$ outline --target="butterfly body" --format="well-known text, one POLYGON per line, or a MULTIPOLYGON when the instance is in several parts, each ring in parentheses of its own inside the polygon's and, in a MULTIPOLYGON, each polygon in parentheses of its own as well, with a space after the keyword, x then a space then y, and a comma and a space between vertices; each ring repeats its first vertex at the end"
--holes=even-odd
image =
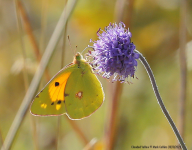
POLYGON ((39 116, 55 116, 65 114, 67 114, 69 118, 74 119, 81 119, 89 116, 99 108, 102 104, 104 100, 104 94, 102 86, 100 82, 96 76, 93 72, 91 66, 83 58, 80 53, 77 53, 72 63, 68 65, 59 71, 47 84, 42 91, 38 93, 33 102, 31 106, 31 114, 39 116))

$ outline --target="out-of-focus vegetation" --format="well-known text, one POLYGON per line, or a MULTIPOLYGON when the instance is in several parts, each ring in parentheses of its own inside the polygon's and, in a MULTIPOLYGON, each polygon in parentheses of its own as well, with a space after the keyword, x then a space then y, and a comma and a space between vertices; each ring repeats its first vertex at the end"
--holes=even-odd
MULTIPOLYGON (((180 71, 178 58, 180 17, 180 0, 144 0, 146 1, 135 0, 133 5, 132 18, 130 22, 130 30, 132 33, 132 40, 138 49, 147 59, 154 73, 161 95, 170 114, 177 125, 178 123, 180 83, 180 71)), ((124 150, 131 149, 131 145, 178 145, 177 140, 169 124, 163 114, 154 95, 148 76, 140 61, 136 73, 138 79, 132 79, 133 84, 125 84, 122 95, 119 99, 117 133, 115 137, 115 149, 120 150, 124 150)), ((38 64, 29 38, 23 28, 22 32, 18 32, 14 0, 1 0, 0 3, 0 132, 4 140, 25 94, 24 80, 22 71, 24 66, 22 58, 21 43, 19 40, 19 34, 21 34, 24 42, 24 48, 27 56, 26 63, 27 72, 30 82, 36 70, 38 64)), ((97 0, 93 1, 87 0, 79 0, 67 26, 67 33, 70 37, 71 44, 74 50, 77 44, 77 51, 82 51, 87 45, 91 45, 90 39, 97 40, 96 33, 100 27, 103 28, 111 22, 114 22, 114 12, 116 1, 112 0, 97 0)), ((66 1, 60 0, 29 0, 27 1, 22 1, 31 25, 38 45, 42 54, 46 46, 64 7, 66 1), (44 42, 41 41, 42 27, 42 19, 45 19, 45 25, 44 42), (42 17, 42 9, 45 15, 42 17)), ((35 149, 33 123, 37 124, 37 133, 35 137, 37 140, 39 149, 51 150, 55 149, 57 138, 57 117, 34 117, 28 112, 22 124, 12 147, 13 150, 30 150, 35 149)), ((75 121, 89 140, 96 138, 102 143, 105 134, 111 95, 109 86, 114 85, 108 83, 106 80, 99 77, 103 85, 106 95, 104 104, 90 117, 79 121, 75 121)), ((192 140, 192 114, 191 110, 192 104, 192 62, 190 61, 192 58, 192 46, 189 46, 187 53, 188 65, 186 118, 184 139, 188 148, 192 147, 191 138, 192 140)), ((77 150, 82 149, 86 146, 63 116, 61 122, 59 149, 70 150, 77 150)), ((52 77, 61 67, 61 52, 63 41, 61 39, 49 64, 48 70, 52 77)), ((187 42, 192 41, 192 2, 188 0, 187 23, 187 42)), ((66 49, 64 59, 65 66, 73 60, 74 51, 70 47, 68 41, 66 41, 66 49)), ((46 80, 43 78, 41 87, 46 84, 46 80)), ((128 11, 125 8, 124 17, 128 11)))

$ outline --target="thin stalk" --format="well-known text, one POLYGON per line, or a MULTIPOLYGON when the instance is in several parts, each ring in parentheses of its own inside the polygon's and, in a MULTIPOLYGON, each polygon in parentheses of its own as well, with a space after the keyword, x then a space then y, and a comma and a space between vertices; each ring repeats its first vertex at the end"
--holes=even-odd
POLYGON ((57 135, 56 146, 56 150, 59 150, 60 134, 61 128, 61 116, 58 116, 57 119, 57 135))
POLYGON ((67 35, 66 37, 67 33, 67 26, 68 22, 67 20, 66 25, 64 29, 63 36, 63 41, 62 52, 61 56, 62 54, 61 63, 61 68, 63 68, 64 63, 65 49, 66 43, 66 39, 67 35))
POLYGON ((19 11, 19 4, 18 6, 19 0, 15 0, 14 2, 15 2, 16 15, 17 25, 19 35, 19 39, 21 47, 22 54, 23 58, 23 65, 24 63, 23 67, 24 65, 23 70, 23 74, 25 89, 26 92, 29 86, 28 77, 26 69, 26 52, 24 46, 24 42, 22 36, 22 29, 21 20, 19 16, 18 9, 19 11))
MULTIPOLYGON (((45 40, 46 34, 45 36, 47 24, 47 12, 49 4, 49 0, 42 0, 41 5, 41 24, 40 33, 39 46, 39 50, 40 58, 42 58, 41 52, 42 54, 45 50, 45 40)), ((39 138, 39 123, 35 117, 34 120, 35 118, 36 132, 35 134, 38 134, 37 138, 36 139, 37 141, 41 141, 40 136, 39 138)), ((46 67, 45 74, 46 80, 47 82, 51 79, 50 76, 48 69, 46 67)), ((39 87, 40 88, 42 88, 42 82, 41 80, 39 87)), ((37 62, 38 60, 37 58, 39 57, 36 56, 37 62)), ((38 150, 38 147, 35 148, 38 150)), ((40 144, 36 145, 39 146, 39 145, 40 144)))
POLYGON ((128 14, 126 15, 125 15, 124 19, 124 23, 127 25, 130 25, 128 27, 132 26, 131 25, 132 16, 133 12, 134 4, 134 0, 126 0, 126 1, 128 4, 127 8, 125 10, 127 11, 123 14, 128 14))
MULTIPOLYGON (((17 0, 17 4, 20 11, 21 16, 23 19, 25 30, 28 35, 34 51, 36 58, 38 61, 39 63, 41 59, 41 56, 39 48, 35 38, 33 34, 33 31, 29 20, 24 7, 23 6, 22 2, 19 0, 17 0)), ((50 77, 47 68, 45 71, 45 75, 46 79, 50 79, 50 77)))
MULTIPOLYGON (((23 16, 24 11, 23 11, 24 9, 22 7, 22 2, 21 4, 20 0, 15 0, 16 9, 17 19, 18 28, 20 35, 21 46, 23 57, 24 60, 26 60, 26 51, 25 53, 23 38, 21 36, 22 29, 21 22, 21 18, 19 17, 23 16), (20 11, 21 13, 18 12, 20 11)), ((36 128, 34 118, 33 120, 32 116, 30 117, 31 119, 33 131, 33 139, 35 147, 36 150, 37 150, 37 145, 38 145, 36 132, 36 128)), ((23 69, 24 75, 24 82, 27 82, 24 84, 28 87, 25 87, 25 91, 26 93, 29 86, 29 83, 27 74, 26 65, 26 61, 25 61, 24 62, 24 71, 23 69)), ((27 19, 24 19, 24 23, 26 20, 27 19)))
POLYGON ((129 27, 130 27, 132 18, 132 14, 133 10, 134 0, 117 0, 116 3, 115 8, 115 12, 114 19, 116 23, 117 21, 117 23, 121 21, 122 21, 129 27))
MULTIPOLYGON (((15 0, 16 13, 17 17, 17 23, 19 35, 20 42, 21 44, 21 48, 24 61, 24 66, 23 73, 25 85, 25 91, 26 93, 29 86, 29 83, 28 78, 26 66, 26 51, 24 47, 24 42, 22 37, 22 33, 23 29, 22 31, 21 19, 19 13, 20 15, 19 11, 21 11, 21 6, 20 8, 21 2, 19 0, 15 0)), ((37 143, 36 128, 34 119, 31 117, 32 124, 33 130, 33 139, 36 150, 37 150, 37 143)))
MULTIPOLYGON (((29 38, 32 44, 34 52, 35 52, 35 55, 38 61, 40 61, 41 58, 39 50, 33 34, 32 29, 24 7, 23 6, 22 2, 20 0, 16 0, 15 2, 17 7, 18 7, 17 14, 18 18, 17 16, 18 24, 19 26, 18 27, 21 32, 21 21, 20 17, 23 19, 24 26, 25 30, 29 36, 29 38), (20 13, 20 16, 19 15, 20 13)), ((31 115, 30 117, 32 125, 32 131, 34 146, 36 150, 38 150, 38 141, 36 129, 36 124, 34 119, 31 115)), ((26 85, 28 85, 26 90, 24 91, 26 92, 28 88, 29 84, 26 85)), ((21 43, 21 45, 23 45, 23 39, 21 43)), ((23 57, 26 57, 24 54, 23 57)), ((22 50, 24 47, 22 46, 22 50)), ((22 38, 21 36, 20 40, 22 38)))
POLYGON ((38 142, 39 140, 38 139, 37 132, 37 128, 35 119, 31 114, 30 116, 32 127, 32 131, 34 146, 34 150, 38 150, 39 149, 38 142))
POLYGON ((3 148, 4 143, 2 133, 0 129, 0 146, 2 146, 3 148))
POLYGON ((89 141, 86 137, 82 131, 75 122, 74 120, 70 120, 65 114, 64 116, 68 121, 72 127, 75 131, 76 134, 78 135, 85 145, 89 143, 89 141))
MULTIPOLYGON (((116 135, 117 127, 118 118, 117 114, 119 105, 119 99, 121 96, 122 90, 124 85, 118 82, 117 81, 113 94, 114 92, 112 99, 110 109, 109 123, 107 127, 108 128, 106 134, 106 148, 107 150, 111 150, 114 149, 115 141, 117 137, 116 135)), ((127 14, 129 21, 128 19, 128 24, 126 24, 129 28, 130 26, 131 18, 132 14, 133 0, 116 0, 115 11, 114 18, 116 22, 124 21, 124 17, 125 13, 124 13, 126 9, 130 9, 129 13, 127 14), (127 4, 129 5, 126 5, 127 4)))
POLYGON ((40 46, 40 51, 43 52, 45 47, 45 36, 47 24, 47 11, 49 4, 49 0, 42 0, 42 4, 41 15, 41 30, 40 37, 40 41, 39 48, 40 46))
MULTIPOLYGON (((57 129, 57 135, 56 146, 56 150, 59 150, 60 137, 61 125, 61 116, 58 116, 57 129)), ((66 34, 67 24, 68 21, 66 21, 66 23, 65 27, 63 31, 63 45, 61 57, 61 68, 63 68, 64 57, 65 47, 65 38, 66 34)), ((66 0, 65 3, 64 5, 66 5, 66 0)))
POLYGON ((107 145, 107 150, 112 150, 114 146, 115 142, 116 127, 117 125, 117 115, 119 103, 119 100, 121 96, 120 96, 122 92, 123 86, 124 85, 119 82, 117 82, 116 85, 113 96, 111 103, 111 107, 109 123, 107 134, 107 140, 106 147, 107 145))
POLYGON ((73 11, 77 0, 72 0, 68 2, 65 8, 66 9, 67 7, 67 11, 63 11, 63 12, 58 22, 56 27, 50 40, 43 56, 35 74, 33 79, 32 80, 28 90, 19 109, 9 130, 6 138, 4 144, 4 148, 1 149, 4 150, 8 150, 10 149, 16 134, 22 122, 30 104, 35 94, 41 79, 47 65, 60 38, 62 31, 65 26, 67 19, 69 18, 73 11))
MULTIPOLYGON (((26 93, 29 86, 29 82, 27 73, 26 64, 26 51, 24 47, 24 42, 22 36, 22 30, 23 32, 22 28, 21 19, 20 17, 23 15, 20 16, 19 10, 20 11, 22 12, 21 3, 19 0, 15 0, 16 15, 17 17, 16 16, 18 30, 19 34, 19 38, 21 46, 22 54, 24 62, 23 76, 24 78, 25 87, 25 91, 26 93)), ((35 123, 32 117, 31 118, 33 129, 34 133, 33 131, 33 138, 34 144, 36 148, 36 150, 37 150, 37 143, 36 128, 35 123)))
POLYGON ((33 35, 32 26, 31 28, 30 22, 27 15, 24 7, 21 1, 19 0, 17 0, 17 4, 20 11, 21 17, 23 18, 24 26, 26 31, 29 36, 31 42, 34 50, 35 52, 35 56, 36 54, 38 60, 39 62, 41 58, 40 55, 39 49, 36 41, 33 35))
POLYGON ((153 89, 157 99, 158 103, 159 104, 161 109, 162 109, 162 111, 167 119, 173 130, 183 150, 187 150, 187 147, 186 147, 184 142, 177 128, 174 123, 165 106, 162 100, 156 84, 156 82, 152 71, 147 61, 139 51, 135 50, 135 53, 136 51, 139 55, 140 53, 140 57, 139 59, 144 66, 149 76, 153 89))
POLYGON ((114 12, 115 10, 114 17, 115 22, 119 22, 123 20, 123 17, 126 4, 125 6, 125 4, 127 0, 116 0, 115 8, 114 12))
POLYGON ((184 137, 185 119, 186 102, 186 98, 187 80, 187 71, 186 54, 186 47, 185 49, 186 43, 186 25, 187 5, 187 1, 185 0, 181 0, 180 21, 180 40, 179 38, 180 42, 179 54, 180 68, 180 88, 181 86, 180 93, 179 111, 179 128, 181 136, 184 137))

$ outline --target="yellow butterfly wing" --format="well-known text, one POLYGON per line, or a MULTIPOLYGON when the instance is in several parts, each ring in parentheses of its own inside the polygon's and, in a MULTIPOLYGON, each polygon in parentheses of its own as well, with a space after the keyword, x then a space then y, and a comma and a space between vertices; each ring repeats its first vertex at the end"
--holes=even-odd
POLYGON ((76 64, 71 64, 65 67, 56 74, 46 85, 37 95, 33 101, 31 107, 31 112, 33 115, 42 116, 54 116, 61 115, 65 113, 66 113, 65 105, 64 100, 64 94, 66 83, 69 77, 75 68, 76 64))
POLYGON ((83 58, 80 53, 77 53, 74 58, 73 63, 72 63, 65 67, 57 73, 37 95, 33 101, 31 107, 31 114, 39 116, 56 116, 61 115, 66 113, 70 119, 81 119, 89 116, 97 110, 102 104, 104 100, 104 94, 102 86, 100 82, 96 76, 93 72, 91 67, 83 58))
POLYGON ((72 119, 81 119, 85 117, 87 117, 94 113, 102 104, 104 100, 104 94, 102 86, 100 82, 97 78, 95 74, 93 72, 91 67, 88 63, 81 61, 77 67, 71 74, 68 79, 65 90, 65 100, 67 115, 72 119))

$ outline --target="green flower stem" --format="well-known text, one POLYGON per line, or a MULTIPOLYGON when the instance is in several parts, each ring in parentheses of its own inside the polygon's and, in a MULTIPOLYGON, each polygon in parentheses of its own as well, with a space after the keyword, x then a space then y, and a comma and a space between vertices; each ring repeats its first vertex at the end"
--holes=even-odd
POLYGON ((181 146, 183 150, 187 150, 187 147, 186 147, 184 142, 178 130, 173 121, 166 108, 162 100, 156 84, 156 82, 152 71, 147 61, 144 57, 139 51, 135 50, 135 53, 136 51, 139 55, 140 53, 140 57, 139 59, 142 63, 147 71, 148 74, 151 81, 152 86, 157 99, 160 106, 164 114, 171 126, 181 146))

